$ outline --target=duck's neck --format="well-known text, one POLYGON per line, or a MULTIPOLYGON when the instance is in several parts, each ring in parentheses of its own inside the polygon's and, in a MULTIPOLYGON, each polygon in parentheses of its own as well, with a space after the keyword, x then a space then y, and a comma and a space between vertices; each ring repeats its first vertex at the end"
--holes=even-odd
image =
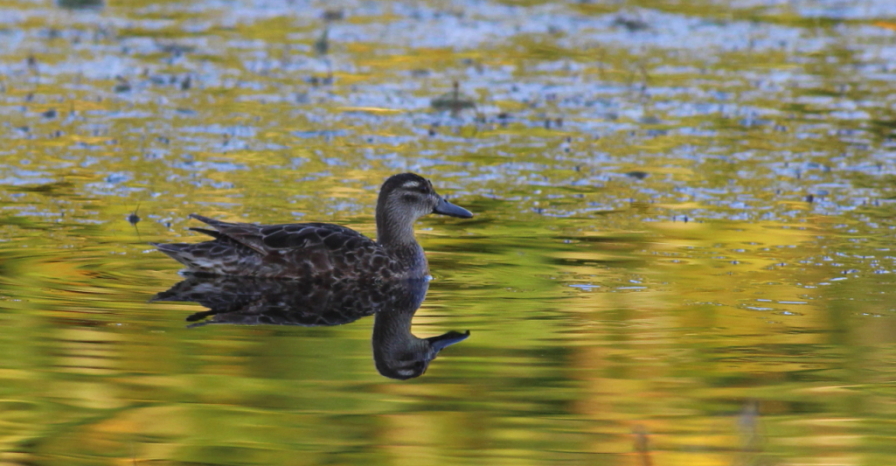
POLYGON ((382 206, 378 206, 376 214, 377 238, 377 242, 389 250, 414 249, 419 248, 414 235, 414 219, 408 218, 397 213, 393 212, 382 206))

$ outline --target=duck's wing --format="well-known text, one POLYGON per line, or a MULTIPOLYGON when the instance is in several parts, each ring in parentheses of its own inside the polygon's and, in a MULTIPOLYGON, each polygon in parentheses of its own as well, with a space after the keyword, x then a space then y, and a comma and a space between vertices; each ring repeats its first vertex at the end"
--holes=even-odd
POLYGON ((374 242, 369 238, 351 229, 338 225, 322 223, 283 224, 277 225, 261 225, 246 223, 227 223, 192 213, 190 217, 205 223, 215 229, 192 228, 192 230, 207 234, 223 242, 231 242, 245 246, 262 255, 267 255, 276 250, 319 248, 331 250, 337 250, 345 248, 357 248, 374 242))

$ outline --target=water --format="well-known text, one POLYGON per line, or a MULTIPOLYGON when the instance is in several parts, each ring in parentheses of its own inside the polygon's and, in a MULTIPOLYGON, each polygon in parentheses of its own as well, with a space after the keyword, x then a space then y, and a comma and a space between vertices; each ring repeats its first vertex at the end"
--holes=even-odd
POLYGON ((894 73, 896 8, 885 0, 850 2, 513 2, 319 3, 297 2, 0 2, 0 321, 0 465, 210 464, 223 465, 409 464, 684 465, 896 464, 894 294, 894 73), (210 325, 190 328, 186 317, 206 309, 195 303, 148 302, 180 281, 179 266, 146 243, 198 240, 189 212, 235 221, 339 223, 374 236, 373 207, 380 182, 402 170, 420 172, 455 203, 477 213, 472 220, 428 216, 417 225, 434 277, 411 330, 420 338, 470 330, 470 338, 443 350, 421 377, 399 382, 379 375, 371 351, 372 317, 333 327, 210 325), (453 94, 455 81, 463 106, 432 108, 432 101, 453 94))

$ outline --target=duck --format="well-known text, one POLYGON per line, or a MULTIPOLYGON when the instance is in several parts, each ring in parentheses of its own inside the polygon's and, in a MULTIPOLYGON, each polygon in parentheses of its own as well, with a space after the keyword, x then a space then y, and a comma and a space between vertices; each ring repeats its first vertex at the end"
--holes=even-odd
POLYGON ((427 259, 414 234, 414 223, 423 216, 437 214, 466 219, 474 217, 471 212, 446 200, 435 191, 430 181, 415 173, 403 173, 391 176, 383 184, 379 192, 375 215, 377 234, 376 241, 345 226, 327 223, 305 223, 264 225, 252 223, 230 223, 195 214, 189 216, 206 224, 209 228, 189 228, 194 231, 211 236, 213 240, 196 243, 150 243, 159 250, 187 267, 183 273, 201 275, 244 276, 248 277, 333 280, 370 278, 379 280, 421 278, 429 275, 427 259))

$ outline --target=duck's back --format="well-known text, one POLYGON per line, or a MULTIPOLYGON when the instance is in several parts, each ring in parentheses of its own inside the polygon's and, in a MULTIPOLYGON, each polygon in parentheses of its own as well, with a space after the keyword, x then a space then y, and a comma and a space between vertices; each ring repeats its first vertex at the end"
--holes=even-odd
MULTIPOLYGON (((406 260, 389 253, 380 245, 364 235, 343 226, 321 223, 262 225, 243 223, 227 223, 194 214, 190 216, 211 226, 214 230, 198 228, 192 229, 213 236, 215 240, 192 244, 155 244, 158 249, 187 266, 190 272, 204 274, 266 277, 277 278, 311 278, 316 277, 337 278, 381 277, 386 279, 422 273, 418 258, 410 257, 406 260)), ((425 270, 425 257, 422 266, 425 270)))

